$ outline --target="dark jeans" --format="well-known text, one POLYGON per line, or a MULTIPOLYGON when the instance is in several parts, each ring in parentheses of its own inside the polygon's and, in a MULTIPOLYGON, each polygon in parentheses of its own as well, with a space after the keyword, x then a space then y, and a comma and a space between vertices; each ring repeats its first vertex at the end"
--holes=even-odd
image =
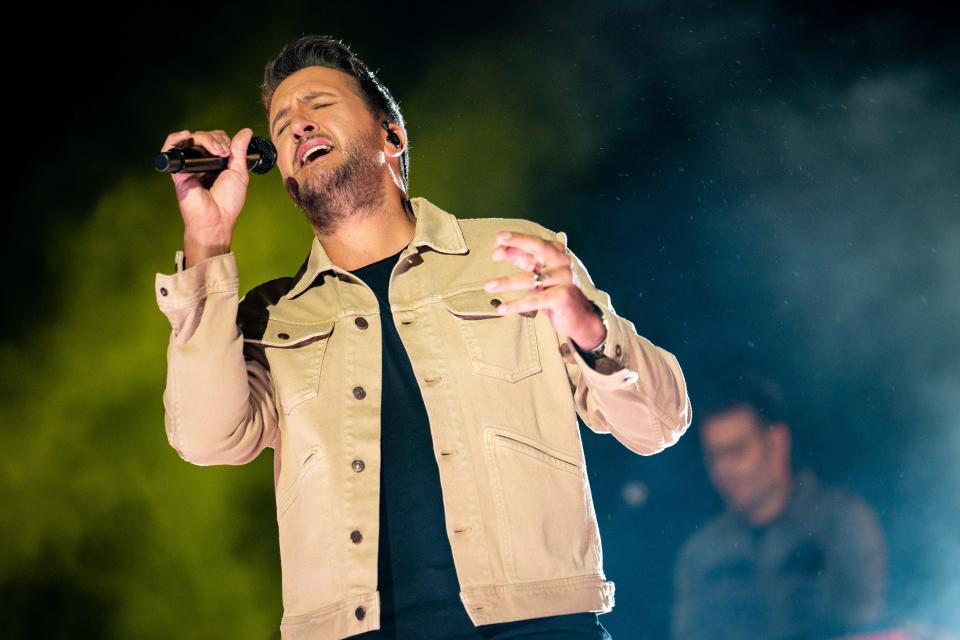
POLYGON ((488 636, 484 636, 484 640, 612 640, 611 635, 598 622, 596 632, 585 636, 583 632, 575 631, 536 631, 528 633, 522 632, 518 634, 511 633, 488 636))
MULTIPOLYGON (((593 613, 582 613, 569 615, 540 618, 535 621, 522 621, 484 625, 474 628, 476 635, 469 635, 477 640, 611 640, 611 636, 593 613), (550 629, 555 624, 558 628, 550 629)), ((355 636, 356 640, 396 640, 397 636, 393 621, 387 618, 386 625, 380 629, 355 636)), ((449 637, 453 640, 463 640, 465 636, 459 633, 447 637, 434 628, 431 638, 449 637)))
POLYGON ((612 640, 611 636, 601 624, 594 613, 581 613, 577 614, 541 618, 530 624, 531 621, 485 625, 476 628, 484 640, 612 640), (554 625, 558 628, 549 628, 554 625))

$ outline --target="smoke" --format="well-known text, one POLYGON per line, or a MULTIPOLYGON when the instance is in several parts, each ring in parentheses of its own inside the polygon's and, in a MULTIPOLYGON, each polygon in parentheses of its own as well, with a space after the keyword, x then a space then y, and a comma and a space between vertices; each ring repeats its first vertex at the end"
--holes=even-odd
MULTIPOLYGON (((917 10, 883 6, 871 17, 813 5, 698 4, 662 2, 560 3, 441 26, 428 24, 431 12, 387 22, 355 18, 353 6, 331 24, 330 9, 303 5, 295 24, 266 27, 268 44, 237 54, 223 77, 205 67, 182 92, 193 111, 169 123, 163 92, 110 102, 123 87, 110 85, 90 110, 132 113, 121 126, 76 110, 68 128, 89 129, 82 145, 104 160, 130 154, 130 139, 155 141, 139 150, 147 159, 169 130, 236 129, 263 121, 254 86, 267 55, 313 16, 331 33, 375 34, 358 51, 401 100, 414 144, 412 195, 423 195, 463 217, 517 215, 565 231, 594 278, 641 333, 679 355, 696 413, 698 392, 711 376, 710 364, 747 355, 778 370, 793 401, 801 452, 826 478, 860 490, 877 508, 891 547, 891 599, 898 617, 959 629, 960 553, 958 542, 960 335, 960 185, 960 94, 955 77, 957 44, 934 29, 920 30, 917 10), (106 128, 140 130, 90 144, 106 128), (397 33, 417 33, 409 48, 401 52, 397 33), (227 88, 218 77, 239 79, 227 88)), ((29 287, 63 292, 51 315, 21 303, 12 313, 27 330, 19 344, 0 342, 2 410, 0 481, 6 517, 0 526, 4 627, 27 611, 34 625, 74 620, 91 635, 166 638, 190 624, 199 636, 266 637, 277 629, 280 586, 269 453, 245 469, 193 468, 177 458, 164 439, 161 398, 168 327, 153 298, 154 272, 170 273, 183 230, 169 182, 133 169, 106 185, 80 218, 50 223, 61 209, 59 188, 23 199, 39 203, 43 242, 56 281, 21 276, 29 287)), ((664 636, 669 607, 669 568, 696 501, 709 498, 692 431, 677 447, 651 459, 635 460, 606 439, 585 436, 590 465, 610 577, 618 583, 618 606, 604 624, 616 638, 644 627, 652 638, 664 636), (617 530, 603 509, 606 496, 629 505, 635 527, 617 530)), ((234 241, 243 289, 296 270, 310 248, 311 231, 280 183, 254 181, 234 241)), ((180 86, 185 72, 170 66, 170 80, 143 85, 180 86)), ((241 30, 249 17, 239 13, 232 30, 241 30)))
MULTIPOLYGON (((803 356, 795 363, 806 367, 809 380, 825 370, 846 389, 862 388, 863 394, 826 394, 827 407, 811 413, 837 429, 847 429, 843 480, 874 494, 894 550, 890 590, 899 615, 906 619, 927 620, 960 630, 960 616, 952 605, 960 586, 960 548, 954 535, 960 523, 955 503, 960 477, 954 462, 960 454, 960 409, 955 398, 960 385, 960 226, 956 217, 960 207, 956 170, 960 165, 960 103, 933 71, 924 67, 904 66, 855 77, 826 93, 822 87, 790 103, 758 101, 754 109, 736 109, 743 135, 725 146, 732 166, 759 167, 754 158, 765 158, 777 168, 749 176, 750 198, 743 221, 766 244, 762 279, 783 299, 772 315, 801 328, 803 356), (867 420, 859 413, 877 402, 891 409, 867 420), (877 478, 894 470, 896 482, 877 478), (750 136, 748 132, 762 130, 766 135, 750 136)), ((816 451, 833 448, 837 435, 820 429, 811 440, 816 451)), ((721 111, 717 118, 732 118, 734 114, 721 111)))
MULTIPOLYGON (((562 39, 591 42, 590 72, 605 79, 584 92, 610 92, 610 103, 595 99, 618 126, 615 137, 596 127, 590 134, 598 149, 576 204, 604 214, 602 228, 590 217, 570 241, 587 236, 599 241, 595 251, 579 250, 597 280, 613 292, 618 309, 656 342, 680 354, 696 415, 698 389, 707 386, 716 367, 747 361, 774 371, 786 385, 801 459, 833 483, 846 485, 866 496, 880 514, 891 552, 890 598, 892 619, 926 622, 960 631, 960 616, 947 598, 960 591, 960 520, 955 497, 960 489, 960 408, 955 397, 960 386, 960 181, 960 98, 955 75, 957 46, 912 15, 891 10, 870 16, 794 12, 790 8, 655 2, 556 12, 546 25, 562 39)), ((657 479, 671 464, 646 461, 635 470, 651 487, 651 506, 674 480, 657 479)), ((670 606, 657 581, 636 597, 656 608, 670 606)), ((663 567, 651 562, 642 569, 648 583, 663 567)), ((683 511, 676 506, 647 516, 654 521, 683 511)), ((672 464, 700 463, 693 454, 672 464)), ((670 544, 651 535, 645 545, 670 544)))

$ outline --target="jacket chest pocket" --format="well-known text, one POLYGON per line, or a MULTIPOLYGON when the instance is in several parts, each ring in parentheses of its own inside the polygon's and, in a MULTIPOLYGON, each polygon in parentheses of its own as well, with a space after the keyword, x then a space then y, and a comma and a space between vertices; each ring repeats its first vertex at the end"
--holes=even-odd
POLYGON ((268 364, 280 407, 288 415, 297 405, 318 395, 322 367, 327 346, 335 324, 334 320, 304 324, 288 322, 271 318, 267 321, 261 337, 246 337, 244 341, 261 345, 268 364))
POLYGON ((541 371, 535 322, 533 317, 536 312, 516 313, 501 315, 495 309, 501 299, 495 294, 480 290, 459 293, 444 299, 443 303, 457 325, 473 369, 476 373, 512 382, 516 381, 541 371))

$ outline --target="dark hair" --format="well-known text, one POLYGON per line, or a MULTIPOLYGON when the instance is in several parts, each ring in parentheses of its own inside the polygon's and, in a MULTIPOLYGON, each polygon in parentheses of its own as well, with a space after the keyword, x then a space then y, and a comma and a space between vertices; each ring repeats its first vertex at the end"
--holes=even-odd
MULTIPOLYGON (((268 62, 265 68, 261 99, 268 118, 273 95, 276 89, 285 78, 305 67, 320 66, 340 70, 352 76, 360 87, 358 93, 372 114, 378 121, 389 120, 406 130, 406 125, 397 103, 390 92, 367 67, 365 63, 355 56, 342 41, 326 36, 306 35, 285 45, 277 56, 268 62)), ((401 176, 406 191, 409 186, 409 140, 401 155, 401 176)))
POLYGON ((748 373, 728 375, 725 379, 716 380, 707 396, 702 399, 699 413, 701 428, 711 417, 745 406, 753 410, 761 427, 769 429, 774 423, 784 421, 783 408, 783 398, 779 386, 772 380, 753 373, 748 373))

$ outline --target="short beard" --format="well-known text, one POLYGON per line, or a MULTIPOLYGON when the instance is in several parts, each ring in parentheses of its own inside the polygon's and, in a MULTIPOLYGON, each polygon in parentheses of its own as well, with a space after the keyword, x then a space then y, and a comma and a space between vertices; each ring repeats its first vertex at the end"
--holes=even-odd
POLYGON ((378 130, 373 130, 356 144, 346 143, 343 151, 345 159, 334 169, 319 172, 308 177, 301 186, 293 176, 287 178, 285 185, 290 196, 298 208, 302 210, 318 234, 324 236, 332 235, 347 218, 361 211, 370 211, 382 205, 385 198, 381 167, 374 159, 380 136, 378 130))

